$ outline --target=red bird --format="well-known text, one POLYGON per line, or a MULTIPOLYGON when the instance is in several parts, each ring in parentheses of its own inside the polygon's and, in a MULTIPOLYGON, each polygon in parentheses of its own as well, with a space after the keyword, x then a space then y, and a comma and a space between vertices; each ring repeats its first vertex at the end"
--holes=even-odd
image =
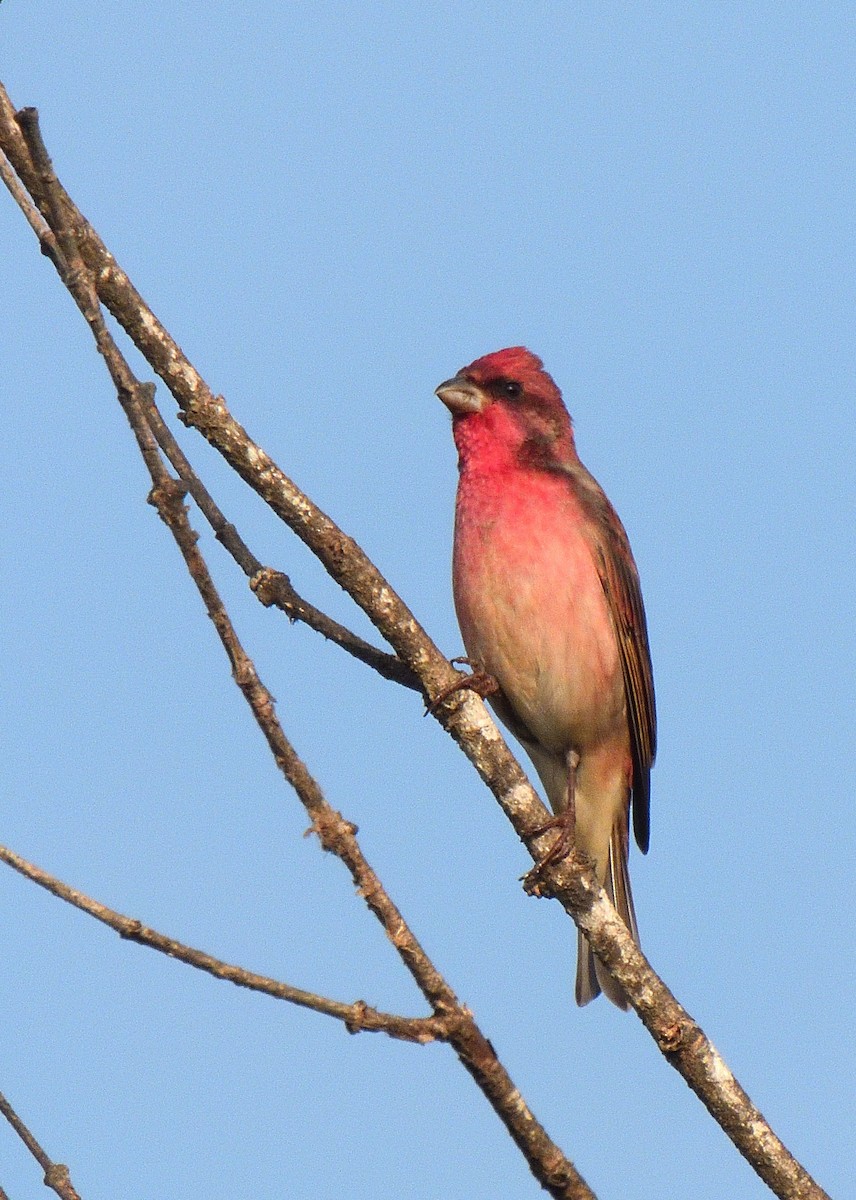
MULTIPOLYGON (((627 866, 631 799, 635 837, 643 853, 648 849, 650 773, 656 750, 655 700, 647 628, 638 575, 625 530, 605 494, 577 456, 571 422, 559 390, 540 359, 523 347, 512 347, 478 359, 436 390, 451 413, 460 474, 456 507, 453 564, 454 601, 469 660, 494 678, 500 689, 490 700, 499 716, 528 751, 556 815, 565 814, 576 848, 592 858, 598 878, 638 944, 638 936, 627 866)), ((576 1000, 582 1006, 603 991, 618 1007, 627 1008, 627 998, 579 934, 576 1000)))

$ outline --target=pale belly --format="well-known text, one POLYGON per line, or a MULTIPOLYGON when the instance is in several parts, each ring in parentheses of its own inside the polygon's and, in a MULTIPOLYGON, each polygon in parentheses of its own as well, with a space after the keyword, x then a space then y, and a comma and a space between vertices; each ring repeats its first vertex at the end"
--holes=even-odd
POLYGON ((565 500, 561 480, 546 479, 540 504, 528 497, 524 507, 500 496, 461 506, 455 532, 455 605, 468 656, 495 677, 518 717, 545 750, 562 756, 572 749, 584 756, 587 751, 626 735, 624 687, 618 649, 604 592, 588 544, 578 529, 582 516, 571 497, 565 500), (539 511, 551 514, 549 519, 539 520, 539 511))

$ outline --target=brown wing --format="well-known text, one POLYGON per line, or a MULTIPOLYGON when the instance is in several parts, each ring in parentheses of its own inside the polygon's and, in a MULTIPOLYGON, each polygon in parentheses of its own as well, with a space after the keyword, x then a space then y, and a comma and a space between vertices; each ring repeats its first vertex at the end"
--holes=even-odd
POLYGON ((639 578, 626 533, 615 511, 599 485, 583 466, 575 464, 568 472, 574 480, 576 493, 592 520, 592 550, 608 603, 619 647, 625 686, 633 766, 632 798, 634 834, 640 849, 647 853, 650 834, 650 769, 656 756, 656 715, 653 676, 645 614, 639 578))

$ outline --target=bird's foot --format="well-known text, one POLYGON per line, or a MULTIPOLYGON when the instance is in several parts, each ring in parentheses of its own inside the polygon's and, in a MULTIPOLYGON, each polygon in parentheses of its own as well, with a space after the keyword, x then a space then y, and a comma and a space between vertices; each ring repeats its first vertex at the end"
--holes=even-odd
POLYGON ((477 664, 465 657, 457 657, 450 660, 452 664, 463 664, 473 668, 472 673, 468 675, 464 674, 450 686, 445 689, 427 706, 425 715, 433 714, 440 705, 452 695, 461 690, 468 690, 473 691, 483 699, 494 694, 500 690, 497 680, 477 664))
POLYGON ((554 829, 558 831, 556 839, 546 852, 522 878, 523 889, 528 895, 542 896, 548 893, 549 889, 544 876, 545 871, 559 863, 575 850, 575 813, 573 808, 568 808, 554 816, 535 832, 536 838, 554 829))

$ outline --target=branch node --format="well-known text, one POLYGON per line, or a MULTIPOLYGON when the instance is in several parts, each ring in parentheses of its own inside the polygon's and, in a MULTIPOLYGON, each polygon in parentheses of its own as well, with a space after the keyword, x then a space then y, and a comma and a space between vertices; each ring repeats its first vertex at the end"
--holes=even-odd
POLYGON ((312 825, 306 829, 303 836, 308 837, 315 833, 319 838, 322 847, 325 851, 337 853, 341 840, 355 837, 358 832, 358 826, 348 821, 338 812, 334 810, 324 810, 312 814, 312 825))
POLYGON ((72 1184, 68 1167, 60 1162, 49 1166, 46 1171, 44 1178, 44 1184, 64 1200, 80 1200, 79 1195, 72 1184))
POLYGON ((298 619, 294 610, 296 594, 288 576, 281 572, 269 567, 263 567, 253 575, 248 584, 264 607, 278 606, 285 612, 292 624, 298 619))
MULTIPOLYGON (((155 507, 164 521, 168 524, 177 519, 184 510, 183 502, 187 494, 187 488, 181 483, 170 476, 166 476, 150 490, 146 502, 155 507)), ((194 540, 199 537, 194 531, 194 540)))
POLYGON ((669 1055, 676 1053, 681 1047, 684 1041, 685 1030, 680 1023, 676 1022, 665 1027, 661 1030, 657 1032, 656 1040, 659 1047, 664 1054, 669 1055))
POLYGON ((347 1031, 351 1034, 356 1034, 362 1032, 364 1028, 366 1015, 368 1011, 368 1005, 363 1000, 359 1000, 353 1003, 353 1016, 346 1019, 344 1023, 347 1031))

